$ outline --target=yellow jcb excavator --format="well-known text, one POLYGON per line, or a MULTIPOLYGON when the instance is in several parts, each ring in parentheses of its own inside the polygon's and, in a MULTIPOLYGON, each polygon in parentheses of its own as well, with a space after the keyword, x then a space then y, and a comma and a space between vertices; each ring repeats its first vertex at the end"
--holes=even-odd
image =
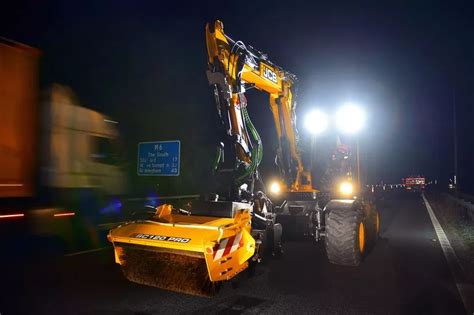
POLYGON ((219 184, 216 191, 190 203, 181 209, 168 204, 160 205, 148 219, 128 222, 110 231, 107 239, 113 243, 116 263, 120 264, 125 275, 130 281, 186 293, 208 296, 215 292, 220 282, 231 279, 269 254, 278 255, 281 251, 282 226, 278 221, 284 222, 289 216, 311 213, 304 226, 312 233, 318 228, 321 236, 324 229, 318 219, 330 209, 350 214, 350 225, 343 231, 347 241, 341 239, 342 245, 335 245, 336 249, 345 253, 330 260, 337 263, 357 264, 363 254, 364 231, 362 207, 354 200, 330 201, 323 211, 318 205, 317 190, 312 187, 310 170, 304 168, 297 145, 297 133, 295 125, 295 103, 293 91, 296 77, 269 61, 267 56, 240 41, 235 41, 225 34, 222 21, 206 24, 206 39, 208 55, 208 65, 207 78, 214 92, 219 120, 219 134, 221 138, 218 144, 214 170, 219 184), (262 157, 262 141, 247 112, 247 103, 244 93, 250 87, 268 93, 279 142, 277 161, 282 176, 284 189, 296 201, 287 201, 275 214, 273 204, 266 195, 258 170, 262 157), (352 235, 355 226, 357 234, 352 235))

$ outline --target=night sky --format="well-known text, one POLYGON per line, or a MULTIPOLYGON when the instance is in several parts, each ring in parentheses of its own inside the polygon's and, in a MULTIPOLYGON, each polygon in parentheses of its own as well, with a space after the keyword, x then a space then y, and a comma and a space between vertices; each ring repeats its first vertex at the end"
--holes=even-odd
MULTIPOLYGON (((350 101, 363 105, 369 115, 369 121, 360 139, 370 182, 399 183, 401 177, 411 174, 422 174, 446 184, 453 171, 453 102, 457 107, 459 154, 459 180, 461 189, 474 192, 474 168, 472 164, 474 139, 472 134, 474 89, 474 9, 467 3, 424 1, 349 3, 298 3, 294 1, 205 2, 151 1, 32 1, 20 1, 0 13, 0 35, 41 49, 43 53, 41 64, 41 86, 45 87, 54 82, 66 84, 75 90, 83 105, 105 113, 118 120, 134 181, 136 143, 142 141, 180 139, 183 143, 182 177, 173 179, 158 179, 163 191, 168 193, 179 188, 183 193, 195 191, 208 176, 214 152, 213 120, 215 107, 205 74, 207 59, 204 32, 205 22, 222 19, 227 34, 267 53, 273 62, 296 74, 299 79, 297 115, 301 118, 312 107, 321 107, 330 112, 343 102, 350 101)), ((251 116, 262 136, 265 148, 265 173, 271 175, 275 141, 267 95, 251 90, 248 95, 251 116)), ((142 185, 151 185, 156 179, 147 179, 142 185)), ((300 134, 304 137, 304 130, 299 123, 300 134)))

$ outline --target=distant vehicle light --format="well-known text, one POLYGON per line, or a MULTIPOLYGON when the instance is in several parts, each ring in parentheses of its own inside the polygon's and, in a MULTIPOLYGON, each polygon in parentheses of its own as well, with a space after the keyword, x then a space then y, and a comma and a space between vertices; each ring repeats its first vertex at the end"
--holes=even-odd
POLYGON ((63 212, 65 213, 60 213, 54 214, 54 217, 60 217, 69 216, 73 216, 76 214, 73 212, 63 212))
POLYGON ((103 121, 108 123, 117 124, 119 123, 116 121, 111 120, 107 119, 104 119, 103 121))
POLYGON ((353 192, 353 187, 352 183, 348 182, 344 182, 340 184, 339 190, 342 194, 347 196, 352 194, 353 192))
POLYGON ((323 112, 319 110, 314 110, 307 115, 304 122, 305 127, 311 134, 316 135, 323 133, 328 127, 329 123, 329 119, 326 113, 323 112))
POLYGON ((277 182, 273 182, 270 186, 270 192, 275 195, 279 194, 281 191, 281 185, 277 182))
POLYGON ((347 134, 354 134, 360 131, 363 127, 365 123, 365 114, 363 110, 359 107, 348 103, 338 110, 336 114, 336 125, 340 132, 347 134))
POLYGON ((26 216, 22 213, 17 213, 19 214, 14 214, 0 215, 0 219, 13 218, 17 218, 26 216))

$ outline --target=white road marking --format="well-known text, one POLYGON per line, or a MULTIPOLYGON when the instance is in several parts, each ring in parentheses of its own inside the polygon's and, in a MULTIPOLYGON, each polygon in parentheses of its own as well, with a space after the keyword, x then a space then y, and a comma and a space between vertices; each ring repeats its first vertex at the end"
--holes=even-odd
POLYGON ((474 285, 464 282, 463 271, 458 258, 445 233, 427 199, 423 192, 422 196, 427 210, 436 233, 441 247, 448 264, 450 270, 457 287, 459 293, 463 302, 465 308, 468 314, 474 314, 474 285))
POLYGON ((109 246, 105 246, 107 247, 103 247, 89 250, 81 251, 64 255, 65 257, 69 257, 74 256, 85 254, 96 252, 111 248, 113 247, 109 246))

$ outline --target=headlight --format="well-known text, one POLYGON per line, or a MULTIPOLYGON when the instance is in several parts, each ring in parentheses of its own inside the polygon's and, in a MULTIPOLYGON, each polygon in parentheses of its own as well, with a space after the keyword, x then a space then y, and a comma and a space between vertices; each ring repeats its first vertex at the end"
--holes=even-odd
POLYGON ((279 194, 281 191, 281 187, 279 183, 277 182, 273 182, 270 186, 270 192, 275 195, 279 194))
POLYGON ((336 112, 336 123, 337 127, 342 133, 351 134, 357 133, 361 130, 364 125, 365 121, 365 115, 364 111, 360 108, 354 105, 350 104, 346 104, 336 112))
POLYGON ((317 110, 310 112, 306 117, 304 122, 305 126, 305 127, 311 134, 315 135, 319 134, 323 132, 327 129, 329 122, 328 116, 323 112, 319 110, 317 110))
POLYGON ((353 192, 353 187, 352 183, 348 182, 342 182, 344 183, 340 184, 339 189, 340 193, 342 193, 344 195, 351 195, 353 192))

